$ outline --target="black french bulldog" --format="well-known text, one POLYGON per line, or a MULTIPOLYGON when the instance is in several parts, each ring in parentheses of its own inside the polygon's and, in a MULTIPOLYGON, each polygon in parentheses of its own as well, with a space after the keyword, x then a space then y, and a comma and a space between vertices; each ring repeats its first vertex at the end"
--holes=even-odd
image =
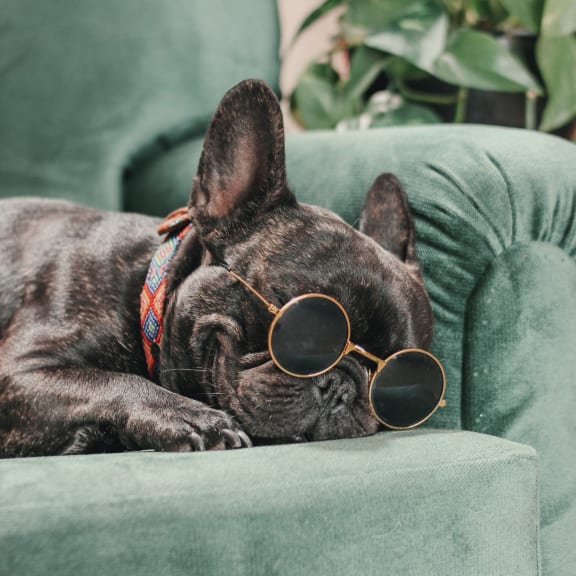
POLYGON ((367 400, 367 367, 350 354, 328 373, 309 379, 292 377, 275 367, 266 348, 270 313, 218 263, 224 261, 274 304, 281 305, 300 293, 319 292, 336 298, 349 313, 354 342, 383 357, 402 348, 430 346, 433 317, 415 253, 413 224, 404 193, 394 176, 379 176, 368 194, 358 232, 327 209, 299 204, 286 183, 283 124, 278 101, 270 89, 260 81, 247 80, 226 93, 210 125, 187 209, 192 228, 182 241, 168 269, 163 339, 157 351, 159 383, 149 380, 140 330, 140 296, 150 261, 161 240, 156 231, 159 220, 143 215, 112 213, 49 199, 7 199, 0 201, 0 251, 3 265, 0 280, 0 457, 96 452, 131 449, 196 450, 250 446, 252 439, 286 442, 361 436, 375 433, 379 427, 367 400))

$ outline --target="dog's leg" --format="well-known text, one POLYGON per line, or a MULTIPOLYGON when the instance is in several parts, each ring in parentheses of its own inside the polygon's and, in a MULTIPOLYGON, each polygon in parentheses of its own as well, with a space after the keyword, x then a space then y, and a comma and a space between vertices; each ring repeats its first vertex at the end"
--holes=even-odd
POLYGON ((184 451, 249 446, 251 442, 229 415, 194 400, 166 390, 139 376, 91 369, 51 368, 17 373, 0 379, 2 398, 0 406, 0 457, 94 452, 103 450, 148 449, 163 451, 184 451))

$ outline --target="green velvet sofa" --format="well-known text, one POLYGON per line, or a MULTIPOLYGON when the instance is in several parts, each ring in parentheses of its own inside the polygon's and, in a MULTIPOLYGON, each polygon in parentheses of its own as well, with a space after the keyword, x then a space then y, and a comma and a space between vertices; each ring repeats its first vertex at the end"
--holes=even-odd
MULTIPOLYGON (((364 194, 375 177, 386 170, 396 173, 406 188, 416 220, 418 248, 437 321, 434 350, 447 368, 447 404, 420 430, 377 434, 368 438, 195 454, 135 453, 0 460, 0 576, 91 575, 400 575, 573 576, 576 572, 576 146, 547 135, 503 128, 472 126, 432 126, 345 133, 320 132, 289 135, 287 143, 288 176, 299 199, 332 208, 353 224, 357 221, 364 194)), ((273 0, 0 0, 0 195, 58 196, 109 209, 164 214, 185 202, 208 120, 224 91, 245 77, 259 77, 278 88, 278 13, 273 0)))

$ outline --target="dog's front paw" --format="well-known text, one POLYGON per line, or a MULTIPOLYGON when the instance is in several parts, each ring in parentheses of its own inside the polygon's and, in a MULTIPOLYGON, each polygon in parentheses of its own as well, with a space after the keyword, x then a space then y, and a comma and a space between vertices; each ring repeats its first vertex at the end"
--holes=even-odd
POLYGON ((206 450, 251 447, 252 443, 247 435, 229 415, 219 410, 211 408, 197 401, 168 392, 170 396, 170 402, 151 402, 130 411, 125 427, 124 432, 120 434, 122 443, 129 449, 152 449, 158 451, 202 451, 206 450))

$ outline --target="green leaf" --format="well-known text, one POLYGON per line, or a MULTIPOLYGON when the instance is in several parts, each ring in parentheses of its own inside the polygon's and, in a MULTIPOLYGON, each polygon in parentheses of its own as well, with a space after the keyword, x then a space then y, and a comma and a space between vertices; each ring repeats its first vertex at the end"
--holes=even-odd
POLYGON ((290 107, 295 119, 306 129, 330 129, 335 127, 339 120, 358 113, 363 107, 362 98, 353 93, 347 93, 343 88, 336 73, 328 63, 313 63, 306 70, 300 78, 296 87, 290 96, 290 107))
POLYGON ((451 34, 446 51, 434 62, 434 74, 442 80, 459 86, 484 90, 511 92, 523 91, 530 89, 540 95, 541 89, 539 83, 520 60, 490 35, 477 31, 463 29, 455 31, 451 34))
POLYGON ((343 17, 344 23, 354 27, 362 27, 368 31, 373 30, 379 30, 419 5, 422 4, 422 0, 404 0, 400 2, 397 0, 347 0, 347 9, 343 17))
POLYGON ((537 58, 540 69, 543 75, 548 95, 548 102, 545 108, 540 129, 547 131, 552 130, 561 126, 576 116, 576 36, 564 36, 562 37, 541 37, 537 46, 537 58))
POLYGON ((384 70, 390 58, 377 51, 372 50, 362 45, 354 49, 350 62, 350 75, 344 87, 345 97, 352 98, 361 98, 380 73, 384 70))
POLYGON ((338 79, 336 74, 328 64, 313 63, 304 72, 300 78, 290 98, 290 108, 296 119, 306 129, 326 129, 333 128, 336 123, 337 92, 336 87, 338 79))
MULTIPOLYGON (((540 24, 545 0, 500 0, 509 13, 530 30, 537 33, 540 28, 540 24)), ((546 1, 550 4, 550 0, 546 1)))
POLYGON ((454 3, 444 0, 448 5, 449 14, 456 17, 456 21, 460 27, 472 28, 479 23, 487 24, 493 29, 498 28, 510 15, 499 0, 458 0, 454 3))
POLYGON ((337 129, 347 131, 389 126, 406 125, 437 124, 442 122, 441 118, 432 110, 423 106, 404 101, 398 94, 394 94, 387 91, 383 91, 374 94, 370 100, 364 112, 360 116, 348 116, 338 123, 337 129))
POLYGON ((432 71, 434 62, 442 53, 446 45, 449 21, 447 16, 441 6, 434 0, 428 0, 381 28, 378 33, 367 38, 363 44, 375 49, 402 57, 425 71, 432 71))
MULTIPOLYGON (((542 34, 546 36, 563 36, 571 34, 576 31, 576 0, 547 0, 542 18, 542 34)), ((573 69, 572 74, 576 73, 573 69)))
POLYGON ((418 68, 411 63, 401 57, 394 56, 391 59, 387 65, 386 70, 387 75, 394 80, 399 79, 402 81, 416 81, 423 80, 430 77, 430 74, 418 68))
POLYGON ((442 121, 438 115, 430 109, 423 106, 409 103, 404 103, 402 106, 384 115, 376 117, 370 124, 370 128, 403 125, 416 125, 441 123, 442 121))
POLYGON ((332 10, 338 6, 344 3, 344 0, 327 0, 317 8, 310 13, 303 21, 297 31, 292 41, 292 42, 305 30, 324 15, 332 10))

